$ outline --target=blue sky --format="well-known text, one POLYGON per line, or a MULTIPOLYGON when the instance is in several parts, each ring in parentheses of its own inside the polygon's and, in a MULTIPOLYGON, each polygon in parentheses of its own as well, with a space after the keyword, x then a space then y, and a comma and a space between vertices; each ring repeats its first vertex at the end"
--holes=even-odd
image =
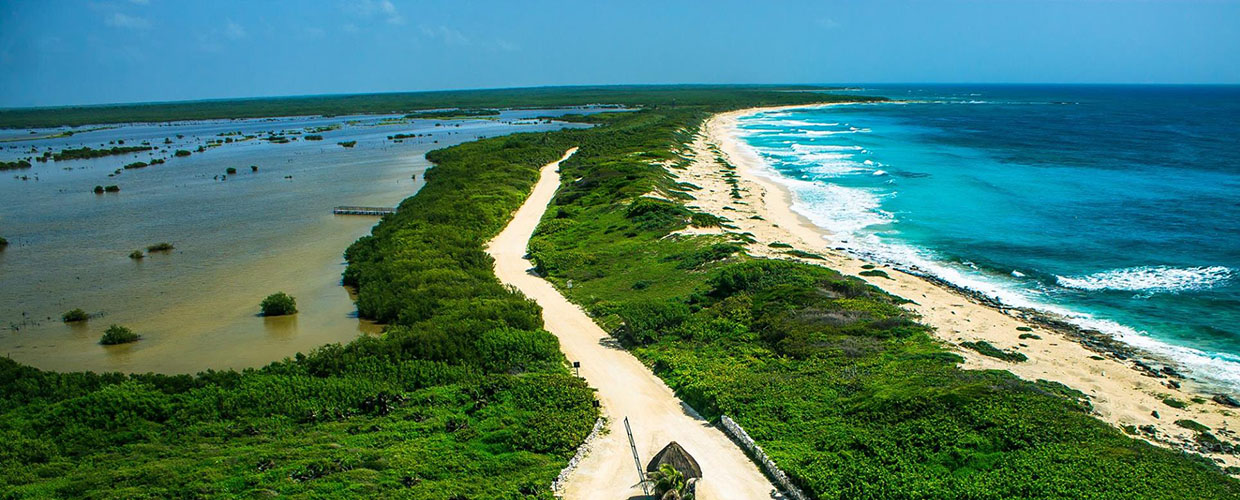
POLYGON ((1102 83, 1240 83, 1240 0, 840 1, 496 1, 309 0, 290 2, 255 0, 112 0, 108 1, 0 0, 0 107, 262 96, 578 84, 641 83, 1075 82, 1102 83))

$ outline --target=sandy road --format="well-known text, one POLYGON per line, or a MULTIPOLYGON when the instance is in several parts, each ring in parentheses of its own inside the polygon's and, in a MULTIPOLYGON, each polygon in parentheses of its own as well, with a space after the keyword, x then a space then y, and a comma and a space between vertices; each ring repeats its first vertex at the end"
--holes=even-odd
POLYGON ((775 497, 776 490, 755 465, 726 435, 681 402, 666 385, 628 352, 612 344, 611 337, 592 321, 583 311, 564 297, 549 283, 530 272, 532 265, 525 257, 528 241, 560 184, 559 164, 577 151, 573 148, 559 161, 546 165, 532 193, 506 228, 488 244, 487 252, 496 260, 496 273, 503 282, 514 286, 542 306, 545 328, 559 338, 562 350, 569 360, 581 362, 580 374, 597 392, 604 413, 609 419, 607 433, 600 435, 565 487, 564 496, 570 499, 625 499, 641 496, 638 473, 625 433, 623 418, 629 417, 640 458, 646 462, 669 442, 675 440, 697 459, 705 475, 698 488, 698 498, 707 500, 728 499, 763 499, 775 497))

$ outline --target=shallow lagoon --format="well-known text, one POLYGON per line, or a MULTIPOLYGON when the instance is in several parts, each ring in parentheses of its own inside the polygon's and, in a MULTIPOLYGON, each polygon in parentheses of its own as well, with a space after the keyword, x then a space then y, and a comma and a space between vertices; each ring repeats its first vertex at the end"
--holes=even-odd
POLYGON ((71 147, 106 148, 123 139, 128 147, 146 141, 163 151, 36 164, 30 169, 4 172, 0 179, 0 235, 11 242, 0 258, 0 354, 43 369, 183 373, 209 369, 254 367, 326 344, 380 331, 380 326, 358 319, 348 290, 340 285, 344 249, 378 222, 376 217, 334 216, 330 208, 339 205, 395 206, 422 186, 426 151, 487 136, 581 126, 527 118, 593 110, 509 110, 492 119, 450 120, 399 120, 399 116, 304 117, 130 125, 33 140, 22 139, 56 134, 60 130, 9 130, 0 132, 0 141, 0 160, 10 160, 71 147), (287 318, 258 317, 258 304, 266 295, 280 290, 297 297, 300 313, 287 318), (129 326, 144 337, 139 343, 106 347, 96 343, 105 328, 114 323, 129 326), (165 240, 177 249, 132 261, 128 253, 165 240), (63 312, 79 307, 96 316, 84 324, 66 325, 58 319, 63 312), (173 157, 175 149, 195 150, 213 140, 240 139, 249 134, 259 138, 209 147, 188 157, 173 157), (165 164, 113 173, 125 164, 166 157, 165 164), (317 132, 322 141, 305 141, 307 130, 340 125, 337 129, 317 132), (260 138, 282 131, 291 142, 279 145, 260 138), (94 195, 93 186, 115 184, 121 192, 94 195), (399 133, 430 135, 396 142, 386 138, 399 133), (358 141, 351 149, 337 143, 358 141))

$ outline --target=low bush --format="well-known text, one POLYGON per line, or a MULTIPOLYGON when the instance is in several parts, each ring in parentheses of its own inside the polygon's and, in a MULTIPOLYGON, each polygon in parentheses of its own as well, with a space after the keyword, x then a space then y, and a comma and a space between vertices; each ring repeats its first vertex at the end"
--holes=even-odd
POLYGON ((140 336, 135 333, 130 329, 126 327, 114 324, 108 327, 100 340, 100 344, 105 345, 115 345, 135 342, 139 340, 140 336))
POLYGON ((148 246, 146 249, 149 252, 168 252, 175 249, 174 245, 170 243, 166 242, 161 242, 156 244, 148 246))
POLYGON ((89 318, 89 314, 85 311, 79 308, 78 308, 62 313, 62 321, 66 323, 87 321, 89 318))
POLYGON ((288 315, 297 313, 296 302, 294 298, 282 292, 277 292, 266 297, 260 304, 262 315, 267 316, 275 316, 288 315))
POLYGON ((975 351, 986 356, 992 357, 1009 362, 1022 362, 1027 360, 1027 356, 1021 353, 1012 351, 1006 351, 998 348, 986 341, 977 341, 975 342, 961 342, 961 346, 975 351))

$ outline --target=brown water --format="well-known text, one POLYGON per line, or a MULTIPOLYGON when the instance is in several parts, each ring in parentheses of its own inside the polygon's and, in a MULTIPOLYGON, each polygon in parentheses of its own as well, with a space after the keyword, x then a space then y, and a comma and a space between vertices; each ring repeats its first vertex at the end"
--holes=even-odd
POLYGON ((331 208, 338 205, 394 206, 421 188, 428 150, 485 136, 560 128, 564 123, 512 123, 512 119, 555 113, 544 111, 507 112, 497 120, 424 120, 383 126, 380 117, 294 118, 126 126, 60 138, 5 143, 0 160, 28 156, 32 148, 101 147, 116 139, 132 145, 148 139, 155 146, 191 150, 226 131, 288 131, 339 124, 342 128, 322 133, 324 140, 274 144, 257 140, 228 144, 178 159, 164 152, 45 163, 0 178, 0 234, 11 242, 0 258, 0 353, 39 369, 187 373, 209 369, 254 367, 326 344, 380 332, 380 326, 358 319, 349 291, 340 285, 344 250, 378 221, 377 217, 333 216, 331 208), (297 297, 299 314, 271 319, 258 316, 260 300, 278 290, 297 297), (139 343, 101 347, 97 341, 109 324, 123 324, 143 336, 139 343), (129 252, 164 240, 173 243, 177 249, 132 261, 129 252), (64 325, 58 316, 77 307, 95 316, 83 324, 64 325), (120 165, 167 156, 167 164, 113 174, 120 165), (396 133, 427 133, 431 136, 396 143, 385 138, 396 133), (118 184, 121 193, 95 195, 92 186, 118 184), (340 147, 337 142, 358 140, 354 148, 340 147), (220 179, 229 166, 239 171, 220 179))

